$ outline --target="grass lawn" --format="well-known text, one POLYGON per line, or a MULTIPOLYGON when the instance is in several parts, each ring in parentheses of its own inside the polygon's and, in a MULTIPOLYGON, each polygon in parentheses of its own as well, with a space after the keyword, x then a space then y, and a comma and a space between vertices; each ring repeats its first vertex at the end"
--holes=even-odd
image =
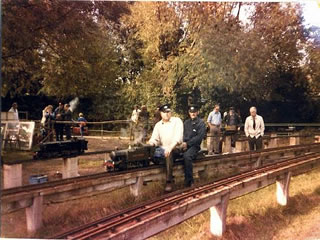
POLYGON ((215 239, 224 240, 246 239, 250 240, 265 239, 306 239, 311 230, 315 228, 316 220, 318 221, 318 230, 320 225, 320 169, 316 169, 309 173, 291 178, 290 187, 290 198, 287 206, 281 206, 276 203, 276 188, 275 184, 258 191, 230 201, 227 212, 227 227, 226 232, 222 238, 212 237, 209 232, 209 226, 210 216, 208 211, 194 217, 174 227, 151 238, 152 240, 181 239, 195 239, 211 240, 215 239))

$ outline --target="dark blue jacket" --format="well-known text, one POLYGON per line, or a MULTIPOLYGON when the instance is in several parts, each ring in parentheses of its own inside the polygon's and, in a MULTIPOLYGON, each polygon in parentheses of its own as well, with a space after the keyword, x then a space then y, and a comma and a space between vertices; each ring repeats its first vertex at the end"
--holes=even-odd
POLYGON ((183 141, 187 143, 187 147, 189 148, 193 146, 197 146, 200 147, 200 145, 206 134, 206 128, 205 123, 198 117, 193 120, 190 118, 184 122, 184 128, 183 141))

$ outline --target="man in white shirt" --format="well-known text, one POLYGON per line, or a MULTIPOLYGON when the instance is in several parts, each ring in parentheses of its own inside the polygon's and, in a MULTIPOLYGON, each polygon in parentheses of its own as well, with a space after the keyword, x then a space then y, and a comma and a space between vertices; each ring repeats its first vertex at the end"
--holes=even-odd
POLYGON ((12 105, 12 106, 9 110, 9 112, 15 113, 13 114, 14 116, 14 120, 19 121, 19 116, 17 107, 18 107, 17 103, 15 101, 12 105))
POLYGON ((249 140, 249 145, 250 151, 255 150, 261 150, 262 148, 262 138, 264 134, 265 127, 263 118, 261 116, 257 115, 257 110, 255 107, 251 107, 250 110, 250 116, 247 117, 245 123, 245 133, 249 140))
POLYGON ((141 111, 137 105, 136 105, 132 113, 131 117, 131 121, 132 121, 136 124, 137 124, 139 116, 139 114, 141 111))
POLYGON ((220 130, 222 119, 220 111, 219 113, 220 107, 219 105, 215 105, 214 110, 211 112, 210 113, 207 120, 208 125, 210 129, 207 139, 207 146, 208 154, 211 155, 213 154, 213 150, 215 154, 219 154, 220 153, 219 144, 221 131, 220 130))
POLYGON ((130 141, 133 137, 133 140, 136 140, 138 135, 139 135, 139 131, 137 131, 137 127, 139 116, 139 114, 141 110, 140 110, 138 105, 137 104, 134 108, 134 109, 131 115, 131 121, 132 121, 130 125, 130 141))
POLYGON ((166 184, 165 191, 169 192, 172 191, 173 169, 173 155, 175 147, 183 142, 183 123, 181 119, 177 117, 173 117, 171 112, 170 105, 166 104, 159 108, 162 120, 158 122, 155 126, 151 137, 148 143, 154 146, 159 146, 166 160, 166 184))
POLYGON ((18 106, 16 102, 14 102, 8 112, 12 113, 13 115, 12 114, 12 119, 10 119, 10 124, 9 122, 8 127, 14 129, 14 128, 18 128, 19 124, 19 119, 18 106))

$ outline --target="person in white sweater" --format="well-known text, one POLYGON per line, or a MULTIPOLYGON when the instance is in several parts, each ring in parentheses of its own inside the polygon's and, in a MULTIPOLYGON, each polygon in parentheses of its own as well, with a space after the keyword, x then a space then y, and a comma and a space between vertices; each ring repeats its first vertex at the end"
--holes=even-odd
POLYGON ((172 191, 173 171, 173 158, 175 147, 179 145, 183 142, 183 123, 181 119, 177 117, 172 117, 172 113, 169 104, 165 104, 160 107, 160 112, 162 120, 158 122, 155 126, 151 137, 149 141, 149 145, 158 146, 160 147, 156 150, 160 150, 162 157, 165 157, 166 161, 166 184, 165 191, 169 192, 172 191))

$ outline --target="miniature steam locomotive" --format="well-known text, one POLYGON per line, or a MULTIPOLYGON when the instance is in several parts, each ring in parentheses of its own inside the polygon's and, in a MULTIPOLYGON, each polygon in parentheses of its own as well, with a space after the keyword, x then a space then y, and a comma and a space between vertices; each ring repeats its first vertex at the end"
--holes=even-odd
POLYGON ((52 142, 41 143, 39 146, 40 150, 35 152, 33 158, 36 159, 54 158, 63 157, 67 158, 68 157, 74 157, 84 153, 85 150, 87 150, 87 145, 88 141, 84 139, 72 138, 71 140, 52 142))
MULTIPOLYGON (((111 152, 110 155, 111 160, 105 161, 106 171, 118 171, 135 168, 145 167, 151 164, 158 165, 165 163, 165 158, 161 156, 158 151, 160 148, 149 145, 143 144, 145 145, 130 148, 123 150, 116 150, 111 152)), ((173 154, 174 161, 178 161, 182 158, 183 154, 183 150, 176 150, 173 154)), ((204 156, 204 153, 200 151, 197 158, 200 158, 204 156)))
POLYGON ((107 161, 105 165, 106 165, 106 170, 109 171, 123 170, 131 168, 142 167, 150 166, 149 165, 152 160, 153 162, 154 151, 155 153, 155 147, 149 145, 145 145, 140 147, 135 147, 123 150, 116 150, 111 152, 110 155, 111 160, 107 161))

